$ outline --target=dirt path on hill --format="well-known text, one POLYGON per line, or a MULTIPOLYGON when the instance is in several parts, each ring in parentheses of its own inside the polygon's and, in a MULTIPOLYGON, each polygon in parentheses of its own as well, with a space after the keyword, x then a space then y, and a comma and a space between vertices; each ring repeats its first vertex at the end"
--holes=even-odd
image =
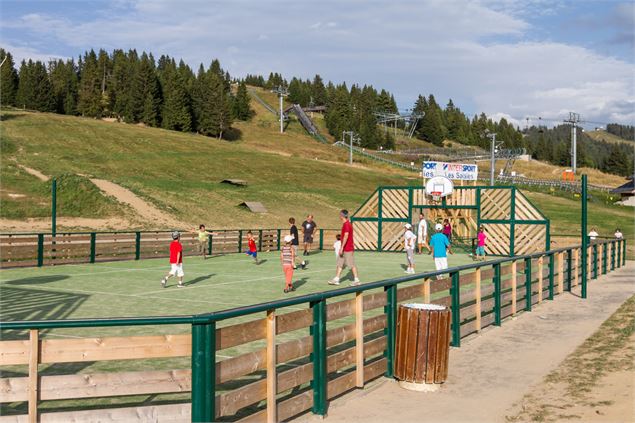
MULTIPOLYGON (((610 345, 618 328, 603 337, 597 348, 588 348, 593 353, 577 364, 587 368, 586 375, 597 377, 582 409, 577 408, 577 398, 544 384, 546 376, 552 374, 581 345, 628 299, 635 294, 635 285, 632 280, 635 263, 629 262, 626 267, 589 282, 589 297, 585 300, 579 299, 579 286, 571 293, 565 293, 534 307, 532 312, 521 313, 517 318, 504 320, 502 327, 489 327, 480 334, 463 340, 461 348, 451 348, 448 380, 437 392, 425 393, 404 390, 394 381, 382 377, 362 390, 355 391, 329 403, 328 419, 322 420, 318 416, 306 415, 299 417, 295 422, 368 423, 397 421, 403 423, 460 423, 469 422, 498 423, 544 421, 539 415, 536 419, 526 415, 517 416, 513 407, 523 403, 525 393, 538 391, 546 404, 555 404, 554 416, 558 413, 576 415, 569 420, 562 419, 550 421, 587 422, 632 422, 632 400, 627 391, 632 390, 633 367, 615 367, 617 372, 602 374, 595 371, 604 361, 605 349, 610 345), (627 378, 631 378, 631 385, 620 385, 627 378), (566 409, 565 404, 574 404, 566 409)), ((576 387, 578 382, 588 388, 589 377, 575 370, 569 374, 576 387)), ((632 354, 627 353, 618 360, 632 359, 632 354)))
POLYGON ((26 172, 37 178, 42 181, 45 182, 49 180, 49 176, 45 175, 36 169, 30 168, 21 164, 16 163, 17 166, 26 172))
POLYGON ((99 189, 108 195, 115 197, 120 202, 126 204, 132 208, 144 223, 151 223, 155 226, 163 226, 167 227, 172 226, 182 226, 182 222, 180 222, 167 213, 160 210, 139 197, 128 189, 109 181, 101 179, 91 178, 90 181, 94 183, 99 189))

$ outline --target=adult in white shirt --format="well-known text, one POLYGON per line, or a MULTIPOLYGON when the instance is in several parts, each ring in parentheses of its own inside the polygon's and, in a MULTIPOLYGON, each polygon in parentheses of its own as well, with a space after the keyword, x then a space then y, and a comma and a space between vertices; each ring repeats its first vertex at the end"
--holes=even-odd
POLYGON ((404 247, 406 252, 407 258, 407 269, 404 273, 411 274, 415 274, 415 269, 414 256, 415 244, 417 237, 412 231, 412 225, 407 223, 403 226, 405 227, 404 238, 404 247))
POLYGON ((428 225, 423 213, 420 213, 417 234, 418 251, 420 255, 422 253, 423 247, 427 248, 429 254, 431 250, 427 240, 428 225))
POLYGON ((589 239, 592 241, 596 240, 599 235, 595 228, 594 226, 588 234, 589 239))
POLYGON ((617 228, 614 234, 614 237, 619 240, 623 239, 623 235, 620 230, 621 229, 617 228))

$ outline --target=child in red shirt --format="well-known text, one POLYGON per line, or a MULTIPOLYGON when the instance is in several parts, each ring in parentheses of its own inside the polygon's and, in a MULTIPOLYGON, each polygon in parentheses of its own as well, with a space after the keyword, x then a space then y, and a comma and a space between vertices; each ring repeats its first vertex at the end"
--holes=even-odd
POLYGON ((173 231, 172 236, 173 240, 170 245, 170 261, 171 269, 167 275, 161 280, 161 286, 165 288, 167 284, 168 279, 173 276, 178 276, 178 287, 183 287, 183 280, 184 274, 182 266, 183 258, 183 248, 180 242, 180 233, 177 231, 173 231))
POLYGON ((255 240, 251 231, 247 231, 248 245, 248 251, 245 252, 246 255, 252 256, 254 260, 256 265, 258 265, 259 261, 257 257, 257 248, 255 240))

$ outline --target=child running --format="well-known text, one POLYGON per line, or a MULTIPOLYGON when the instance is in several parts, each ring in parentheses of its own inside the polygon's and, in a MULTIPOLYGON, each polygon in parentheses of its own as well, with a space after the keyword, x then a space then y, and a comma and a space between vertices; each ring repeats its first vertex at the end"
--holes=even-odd
POLYGON ((417 237, 412 231, 412 227, 410 223, 407 223, 403 226, 405 227, 404 240, 404 247, 406 252, 407 258, 407 269, 404 273, 410 274, 414 274, 415 272, 414 254, 415 248, 415 242, 417 237))
POLYGON ((207 249, 208 239, 210 235, 217 235, 214 233, 206 230, 205 224, 200 224, 198 230, 193 230, 189 232, 196 233, 199 244, 199 248, 198 249, 202 256, 205 261, 206 258, 206 253, 207 249))
POLYGON ((475 260, 479 260, 484 261, 485 259, 485 249, 487 236, 484 232, 484 228, 485 227, 481 226, 477 235, 477 244, 475 260))
POLYGON ((172 238, 173 240, 170 245, 170 261, 171 269, 167 275, 161 280, 161 285, 164 289, 167 285, 167 282, 169 278, 173 276, 177 276, 178 280, 178 287, 184 287, 183 282, 184 273, 182 268, 183 256, 183 248, 180 242, 180 233, 177 231, 172 231, 172 238))
POLYGON ((295 251, 292 247, 292 243, 293 239, 291 235, 284 236, 284 245, 281 249, 280 257, 283 270, 285 277, 286 285, 285 283, 284 293, 287 293, 291 291, 295 291, 295 288, 292 283, 294 270, 295 251))
POLYGON ((336 240, 333 245, 336 260, 336 262, 339 257, 339 253, 341 249, 341 234, 337 234, 336 236, 336 240))
POLYGON ((247 234, 248 242, 248 250, 244 253, 247 255, 253 257, 255 264, 258 265, 259 261, 257 257, 257 248, 255 240, 252 232, 248 230, 247 234))

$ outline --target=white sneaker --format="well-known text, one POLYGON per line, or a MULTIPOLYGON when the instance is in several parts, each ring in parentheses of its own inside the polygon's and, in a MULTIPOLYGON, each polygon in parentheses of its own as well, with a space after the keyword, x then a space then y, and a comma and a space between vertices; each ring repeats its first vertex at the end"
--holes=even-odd
POLYGON ((161 285, 164 289, 166 286, 166 282, 168 281, 164 278, 162 279, 161 280, 161 285))
POLYGON ((360 278, 355 278, 353 282, 352 281, 351 286, 356 286, 361 285, 361 283, 359 279, 360 278))
POLYGON ((340 282, 338 278, 333 278, 333 279, 328 281, 328 284, 331 285, 340 285, 340 282))
POLYGON ((185 285, 180 283, 176 286, 179 288, 185 287, 185 285))

